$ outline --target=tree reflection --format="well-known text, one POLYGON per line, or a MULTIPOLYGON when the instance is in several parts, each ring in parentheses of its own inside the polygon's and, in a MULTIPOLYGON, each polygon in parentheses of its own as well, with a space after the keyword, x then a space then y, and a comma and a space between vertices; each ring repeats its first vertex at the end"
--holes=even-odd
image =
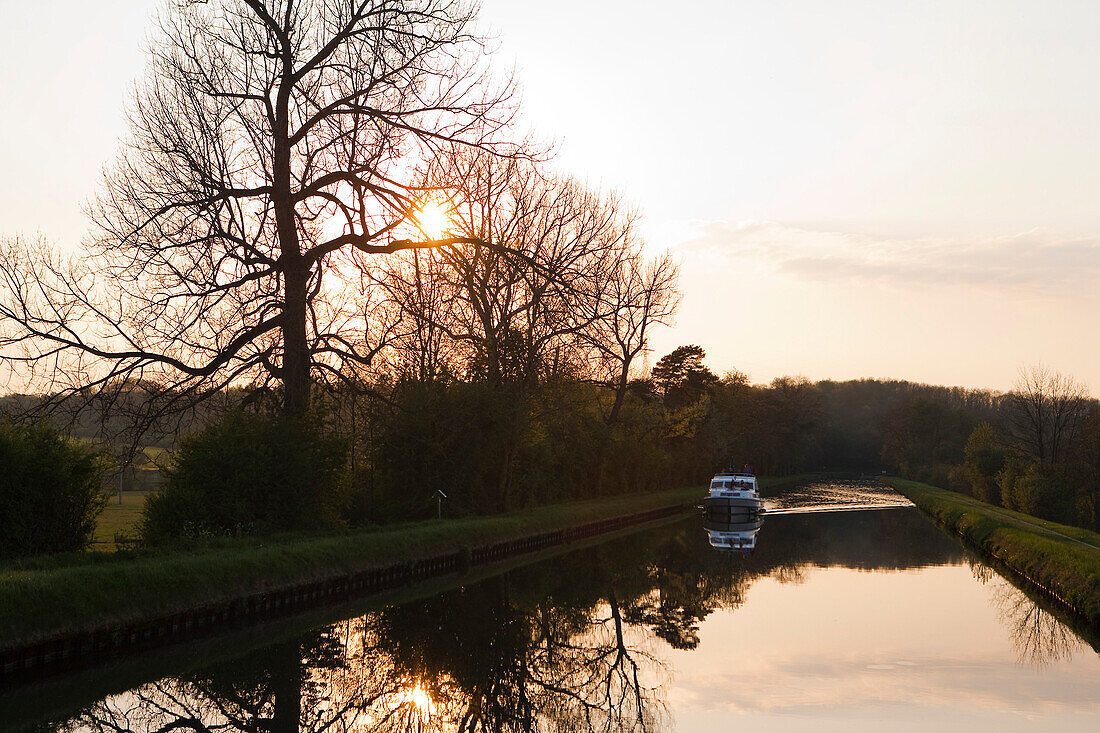
POLYGON ((990 585, 992 589, 991 603, 997 611, 1000 620, 1009 632, 1020 662, 1042 667, 1064 660, 1070 660, 1074 654, 1088 649, 1088 645, 1061 619, 1041 606, 1039 602, 1012 584, 988 565, 968 555, 967 563, 974 578, 984 585, 990 585))
POLYGON ((64 729, 110 733, 189 731, 208 733, 239 730, 243 733, 340 732, 356 729, 365 711, 384 699, 396 697, 399 690, 387 678, 377 675, 377 661, 354 653, 354 645, 347 644, 350 624, 346 622, 297 641, 282 643, 198 674, 165 679, 91 705, 64 729))
POLYGON ((198 731, 205 733, 283 733, 439 731, 649 731, 659 729, 665 710, 659 695, 660 664, 646 648, 651 635, 627 619, 619 595, 610 588, 602 597, 583 593, 553 601, 531 588, 515 588, 506 575, 438 598, 388 609, 330 627, 299 641, 280 644, 202 673, 162 680, 92 705, 68 724, 65 730, 107 733, 198 731))
POLYGON ((527 601, 532 596, 503 577, 425 602, 387 610, 366 618, 367 634, 392 663, 397 674, 420 680, 437 704, 433 720, 439 730, 478 731, 588 730, 629 731, 654 729, 661 706, 653 678, 659 664, 625 621, 616 592, 609 591, 602 603, 597 597, 527 601))
POLYGON ((1064 659, 1068 660, 1075 654, 1086 650, 1086 645, 1062 622, 1025 594, 1003 579, 998 577, 993 588, 992 603, 997 610, 1000 619, 1010 633, 1020 661, 1042 667, 1064 659))

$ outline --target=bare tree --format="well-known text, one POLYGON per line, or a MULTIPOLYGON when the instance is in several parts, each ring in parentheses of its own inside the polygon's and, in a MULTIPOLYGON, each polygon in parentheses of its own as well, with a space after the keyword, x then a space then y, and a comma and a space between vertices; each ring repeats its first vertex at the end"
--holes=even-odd
POLYGON ((1070 377, 1040 364, 1029 368, 1022 369, 1012 391, 1007 396, 1008 417, 1013 436, 1019 448, 1039 462, 1043 468, 1060 466, 1088 413, 1088 393, 1086 387, 1070 377))
POLYGON ((455 192, 455 202, 449 206, 451 226, 462 241, 477 240, 493 244, 465 247, 444 247, 427 254, 409 254, 405 269, 378 272, 378 281, 414 322, 410 330, 418 345, 432 333, 441 332, 464 354, 467 367, 474 377, 495 385, 529 386, 560 366, 581 344, 581 334, 595 323, 609 317, 616 306, 610 296, 617 265, 632 241, 630 218, 624 217, 617 199, 592 193, 570 179, 544 175, 529 163, 477 154, 456 156, 435 173, 436 186, 455 192))
POLYGON ((585 340, 595 353, 597 365, 608 385, 614 390, 614 401, 605 421, 609 425, 616 424, 626 394, 635 359, 650 350, 649 335, 654 325, 669 325, 679 305, 680 294, 677 288, 679 269, 668 252, 652 260, 646 261, 640 243, 631 243, 620 255, 615 263, 607 294, 608 304, 606 317, 593 321, 583 334, 585 340))
POLYGON ((458 372, 459 348, 448 334, 444 325, 453 321, 454 292, 448 283, 432 274, 439 261, 430 254, 414 249, 404 257, 402 263, 378 271, 374 275, 379 281, 365 284, 368 289, 377 289, 383 292, 399 317, 398 335, 394 340, 391 361, 400 376, 413 378, 420 382, 432 382, 458 372), (381 282, 382 288, 374 287, 381 282))
POLYGON ((282 386, 282 411, 298 416, 308 408, 312 376, 319 370, 338 375, 345 364, 367 364, 376 350, 338 272, 371 263, 355 256, 479 241, 468 237, 431 238, 419 227, 418 212, 427 193, 417 183, 438 151, 458 145, 501 155, 520 155, 520 147, 502 142, 515 111, 510 80, 496 86, 482 65, 485 46, 472 29, 473 9, 452 0, 219 0, 171 3, 161 19, 146 81, 136 91, 130 114, 131 135, 89 211, 96 230, 81 256, 67 261, 43 246, 12 239, 0 247, 0 351, 31 378, 52 375, 65 390, 137 377, 168 383, 179 393, 195 392, 246 379, 282 386))

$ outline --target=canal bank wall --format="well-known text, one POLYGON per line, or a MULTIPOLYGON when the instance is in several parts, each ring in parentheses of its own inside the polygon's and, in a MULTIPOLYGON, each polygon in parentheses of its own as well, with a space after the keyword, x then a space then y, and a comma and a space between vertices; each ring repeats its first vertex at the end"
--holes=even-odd
MULTIPOLYGON (((36 628, 32 619, 21 619, 25 628, 36 629, 21 638, 10 638, 0 646, 0 685, 18 684, 180 642, 210 637, 231 630, 397 589, 435 578, 460 575, 478 567, 673 517, 692 510, 700 494, 699 488, 647 497, 621 497, 622 509, 615 515, 607 502, 573 506, 564 512, 546 508, 543 515, 514 523, 509 533, 507 517, 466 521, 446 540, 445 523, 402 559, 371 563, 370 558, 363 558, 368 566, 349 570, 348 562, 315 566, 295 580, 282 578, 263 590, 242 590, 252 584, 244 582, 236 593, 219 592, 220 598, 198 601, 193 593, 188 603, 186 594, 170 608, 156 607, 161 594, 150 594, 148 609, 137 613, 131 609, 141 596, 142 568, 135 567, 126 582, 126 572, 103 573, 99 580, 119 587, 115 591, 130 591, 112 612, 109 605, 101 620, 87 615, 63 628, 50 629, 48 620, 36 628), (433 552, 432 541, 440 539, 433 552)), ((0 577, 0 602, 13 594, 9 577, 0 577)), ((42 589, 65 592, 54 583, 44 582, 42 589)), ((95 581, 94 568, 84 579, 95 581)), ((202 570, 192 561, 191 572, 202 570)), ((79 596, 79 587, 70 589, 79 596)))
POLYGON ((1079 528, 1062 525, 990 505, 968 496, 920 483, 891 477, 882 480, 909 499, 927 516, 979 554, 992 559, 1000 566, 1060 604, 1072 614, 1095 629, 1100 629, 1100 534, 1079 528))

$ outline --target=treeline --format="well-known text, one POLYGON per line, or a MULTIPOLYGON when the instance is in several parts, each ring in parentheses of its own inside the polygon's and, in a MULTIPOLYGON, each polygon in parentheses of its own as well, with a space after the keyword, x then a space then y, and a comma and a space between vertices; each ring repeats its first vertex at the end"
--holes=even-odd
POLYGON ((436 491, 445 493, 450 511, 483 513, 565 500, 666 489, 705 482, 715 471, 729 467, 732 459, 768 473, 789 473, 817 466, 819 438, 813 430, 820 422, 820 410, 812 384, 784 378, 764 387, 751 386, 742 374, 717 377, 703 362, 706 353, 700 346, 683 346, 662 357, 648 376, 629 380, 621 392, 608 384, 561 372, 521 385, 457 379, 424 381, 407 378, 371 385, 372 398, 335 400, 331 422, 352 439, 353 480, 372 522, 426 515, 434 511, 436 491))
POLYGON ((1097 529, 1096 505, 1100 497, 1100 404, 1073 378, 1039 365, 1023 371, 1013 390, 1007 393, 972 392, 936 397, 932 395, 911 397, 892 408, 884 422, 882 455, 889 466, 904 476, 973 495, 984 501, 1055 521, 1097 529))
MULTIPOLYGON (((1096 528, 1096 505, 1100 491, 1100 406, 1073 379, 1040 367, 1028 370, 1010 393, 937 386, 895 380, 813 381, 786 376, 755 386, 740 372, 717 375, 704 364, 705 350, 691 344, 662 357, 646 377, 631 380, 619 401, 614 391, 583 379, 555 378, 521 393, 494 390, 476 382, 427 383, 407 380, 375 385, 386 399, 371 401, 355 438, 359 485, 368 487, 375 519, 427 512, 428 497, 440 490, 453 499, 455 510, 481 511, 575 498, 703 483, 714 472, 737 462, 768 476, 820 471, 897 474, 966 493, 992 503, 1064 523, 1096 528)), ((340 416, 346 423, 351 402, 344 401, 340 416)))
MULTIPOLYGON (((1009 394, 874 379, 840 382, 784 377, 756 386, 738 371, 719 376, 706 366, 703 348, 685 345, 660 358, 649 373, 617 385, 564 362, 560 343, 532 376, 514 366, 489 379, 482 352, 472 350, 474 365, 452 364, 427 379, 407 370, 352 387, 343 382, 316 389, 315 409, 307 421, 288 421, 271 415, 262 397, 241 389, 224 394, 224 410, 206 409, 204 429, 191 431, 172 453, 167 489, 149 503, 144 533, 150 541, 327 527, 353 527, 434 516, 442 492, 446 517, 490 513, 560 501, 701 484, 734 461, 767 476, 819 471, 878 473, 884 470, 974 495, 986 501, 1058 521, 1094 528, 1100 460, 1100 406, 1070 379, 1043 369, 1031 370, 1009 394)), ((505 363, 513 361, 502 348, 496 358, 505 363)), ((157 443, 171 442, 170 436, 153 436, 157 443)))
POLYGON ((1090 528, 1097 527, 1095 506, 1100 498, 1100 404, 1073 378, 1039 365, 1023 371, 1013 390, 1006 393, 896 381, 863 380, 809 384, 795 380, 804 391, 797 461, 784 469, 874 472, 880 470, 966 493, 988 502, 1055 521, 1090 528))

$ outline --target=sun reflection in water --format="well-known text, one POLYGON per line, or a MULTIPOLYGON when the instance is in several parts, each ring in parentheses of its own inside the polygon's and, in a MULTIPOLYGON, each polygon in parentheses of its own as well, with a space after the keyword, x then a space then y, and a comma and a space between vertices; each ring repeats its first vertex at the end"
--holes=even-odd
POLYGON ((429 716, 434 710, 435 704, 430 695, 423 687, 419 681, 414 687, 406 690, 403 694, 404 701, 412 706, 418 712, 423 716, 429 716))

